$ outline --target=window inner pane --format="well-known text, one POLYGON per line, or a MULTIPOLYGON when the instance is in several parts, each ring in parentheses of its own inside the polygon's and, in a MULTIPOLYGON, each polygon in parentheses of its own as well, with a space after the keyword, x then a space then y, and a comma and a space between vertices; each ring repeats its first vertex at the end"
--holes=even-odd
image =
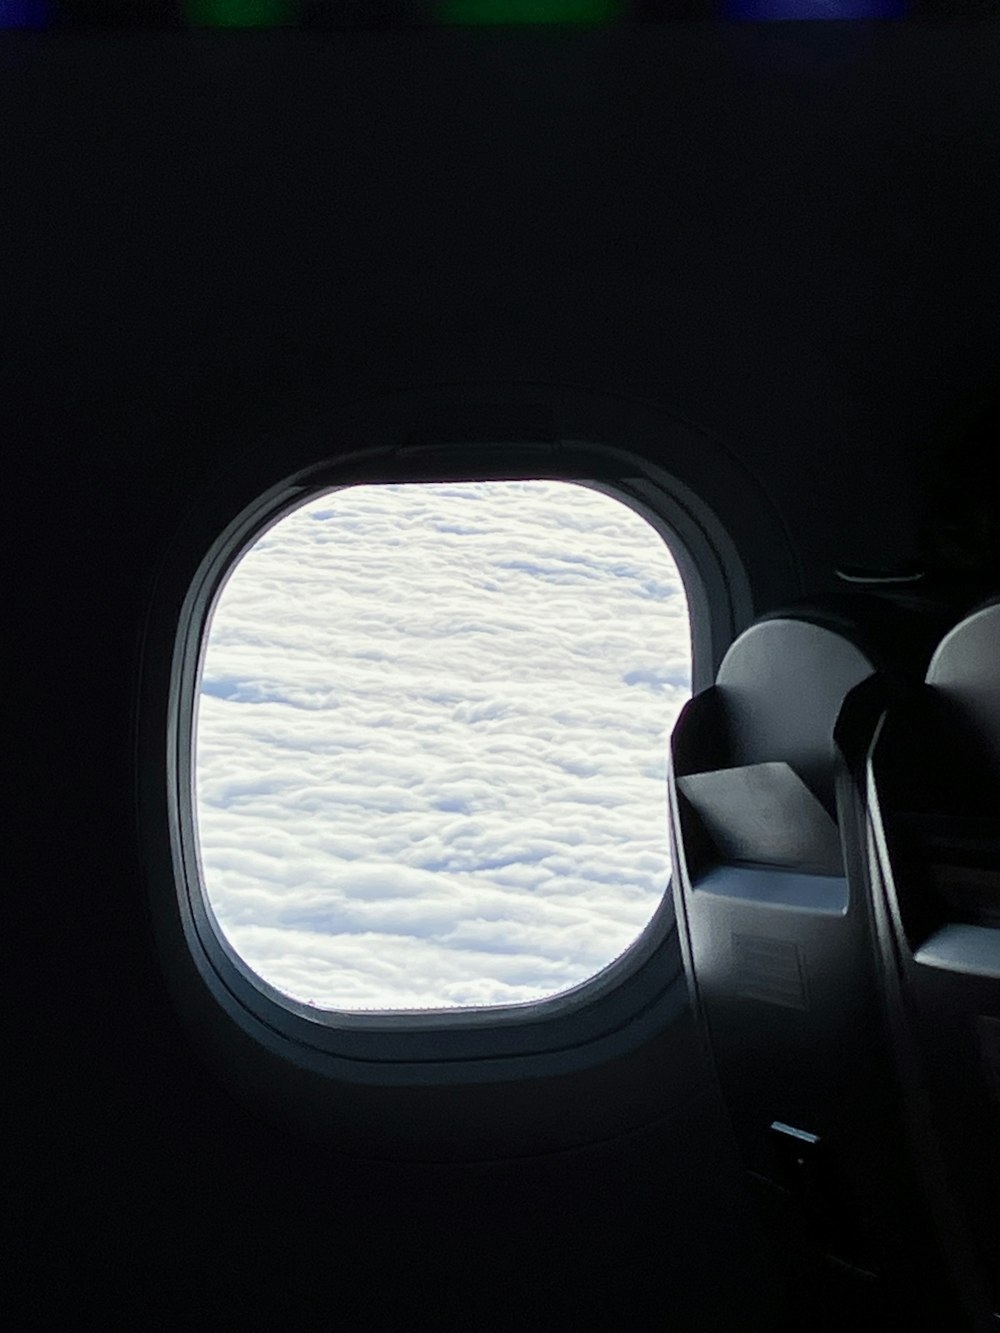
POLYGON ((519 1003, 550 997, 588 980, 623 953, 645 929, 669 884, 665 759, 670 730, 690 691, 690 628, 684 588, 668 546, 647 521, 616 499, 572 482, 530 481, 354 486, 312 500, 268 530, 235 566, 218 599, 207 631, 195 736, 195 798, 204 888, 222 933, 250 968, 279 991, 320 1008, 337 1010, 451 1008, 519 1003))

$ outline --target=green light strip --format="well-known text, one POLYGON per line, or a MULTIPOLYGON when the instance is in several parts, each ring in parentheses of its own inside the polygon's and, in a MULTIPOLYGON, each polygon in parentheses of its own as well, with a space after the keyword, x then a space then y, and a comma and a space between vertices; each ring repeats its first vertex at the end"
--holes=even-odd
POLYGON ((437 22, 443 24, 466 25, 568 24, 597 24, 610 22, 622 16, 626 0, 439 0, 433 11, 437 22))
POLYGON ((242 28, 273 27, 297 24, 300 16, 300 0, 185 0, 185 11, 189 22, 196 26, 227 28, 242 28))

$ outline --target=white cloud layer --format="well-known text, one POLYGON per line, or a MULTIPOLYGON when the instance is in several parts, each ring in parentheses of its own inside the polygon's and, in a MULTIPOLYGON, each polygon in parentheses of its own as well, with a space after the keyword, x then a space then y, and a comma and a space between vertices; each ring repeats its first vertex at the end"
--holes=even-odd
POLYGON ((568 482, 355 486, 311 502, 270 529, 237 565, 219 598, 208 633, 196 735, 196 803, 205 889, 224 935, 253 969, 278 990, 326 1009, 436 1008, 532 1001, 576 986, 616 959, 644 930, 667 886, 669 872, 665 777, 668 734, 690 691, 690 632, 685 594, 670 551, 647 522, 616 499, 568 482))

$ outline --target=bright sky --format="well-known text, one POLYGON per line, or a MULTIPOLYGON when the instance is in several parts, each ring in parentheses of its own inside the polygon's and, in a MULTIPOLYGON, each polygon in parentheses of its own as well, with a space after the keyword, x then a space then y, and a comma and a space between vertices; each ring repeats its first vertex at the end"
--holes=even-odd
POLYGON ((690 632, 683 586, 668 548, 648 523, 615 498, 563 481, 355 486, 312 501, 270 529, 242 559, 222 591, 208 633, 196 735, 196 803, 205 889, 222 931, 244 960, 269 983, 290 996, 326 1009, 437 1008, 524 1002, 551 996, 589 979, 621 954, 643 931, 667 887, 669 871, 665 773, 669 730, 690 693, 690 632))

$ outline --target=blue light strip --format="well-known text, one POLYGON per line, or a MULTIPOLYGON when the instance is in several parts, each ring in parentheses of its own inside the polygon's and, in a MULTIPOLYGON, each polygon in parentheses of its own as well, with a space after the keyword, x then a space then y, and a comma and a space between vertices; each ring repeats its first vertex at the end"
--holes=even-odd
POLYGON ((719 18, 749 21, 885 19, 905 17, 911 7, 909 0, 722 0, 719 9, 719 18))
POLYGON ((52 18, 51 8, 47 0, 0 0, 0 30, 19 29, 38 30, 48 26, 52 18))

